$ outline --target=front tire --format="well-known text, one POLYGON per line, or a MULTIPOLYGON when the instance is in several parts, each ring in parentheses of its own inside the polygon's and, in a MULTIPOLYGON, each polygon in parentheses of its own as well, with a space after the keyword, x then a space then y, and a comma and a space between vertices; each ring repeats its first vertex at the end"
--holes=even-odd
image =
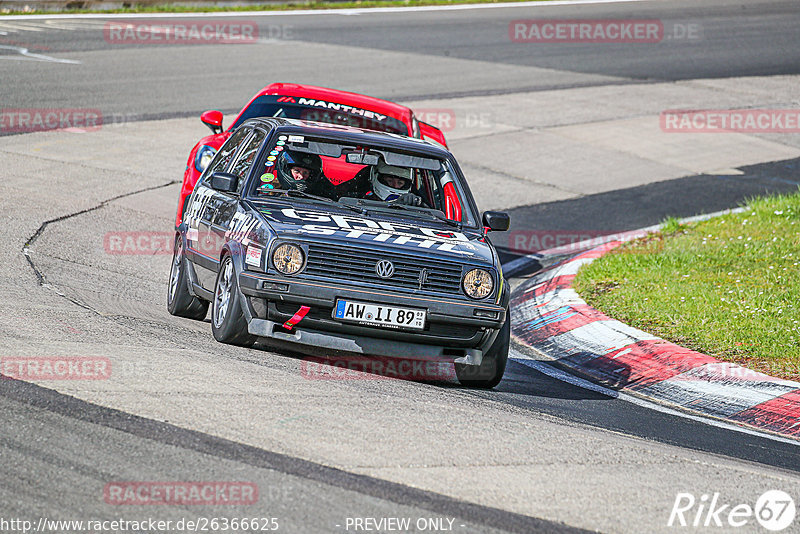
POLYGON ((196 297, 189 292, 187 269, 187 264, 184 255, 183 239, 178 235, 175 242, 173 257, 170 273, 167 301, 167 307, 170 314, 177 316, 198 320, 202 320, 206 318, 209 303, 196 297))
POLYGON ((256 342, 256 336, 249 334, 246 320, 243 313, 241 299, 235 270, 231 256, 227 255, 222 258, 215 286, 214 297, 212 309, 212 332, 216 340, 223 343, 251 347, 256 342))
POLYGON ((455 364, 456 375, 460 384, 466 387, 484 389, 494 388, 502 379, 507 364, 510 342, 510 314, 507 310, 506 320, 493 343, 483 356, 481 366, 475 366, 459 364, 455 364))

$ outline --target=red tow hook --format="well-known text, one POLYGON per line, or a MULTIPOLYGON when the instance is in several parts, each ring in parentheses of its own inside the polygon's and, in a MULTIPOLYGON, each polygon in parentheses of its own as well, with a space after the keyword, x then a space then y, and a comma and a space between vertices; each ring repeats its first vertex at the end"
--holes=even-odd
POLYGON ((283 324, 283 327, 288 330, 290 330, 304 318, 310 310, 310 306, 301 306, 297 312, 288 320, 283 324))

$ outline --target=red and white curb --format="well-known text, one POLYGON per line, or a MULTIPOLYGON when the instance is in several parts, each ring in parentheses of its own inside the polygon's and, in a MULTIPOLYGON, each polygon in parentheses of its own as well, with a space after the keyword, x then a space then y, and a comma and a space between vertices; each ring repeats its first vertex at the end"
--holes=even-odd
POLYGON ((512 338, 518 344, 535 349, 571 372, 616 391, 624 391, 639 397, 715 418, 798 439, 800 435, 800 383, 776 378, 684 348, 614 320, 588 305, 571 287, 579 268, 620 245, 621 241, 613 241, 578 255, 535 275, 516 288, 511 302, 512 338))

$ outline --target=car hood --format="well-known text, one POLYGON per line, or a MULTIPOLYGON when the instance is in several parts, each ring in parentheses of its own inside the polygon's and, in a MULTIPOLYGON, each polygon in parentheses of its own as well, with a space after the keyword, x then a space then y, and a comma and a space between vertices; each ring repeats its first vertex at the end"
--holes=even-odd
POLYGON ((314 203, 252 200, 252 207, 264 218, 279 238, 296 238, 303 241, 316 240, 340 244, 382 249, 399 253, 425 254, 447 260, 468 263, 494 264, 494 254, 484 235, 478 231, 466 229, 460 230, 442 222, 420 217, 395 216, 391 213, 370 211, 365 216, 337 206, 314 203))

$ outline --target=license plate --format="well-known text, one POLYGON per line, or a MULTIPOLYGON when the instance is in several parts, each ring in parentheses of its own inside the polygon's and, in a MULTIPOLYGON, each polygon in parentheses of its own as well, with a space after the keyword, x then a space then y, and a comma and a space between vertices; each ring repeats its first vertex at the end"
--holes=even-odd
POLYGON ((422 309, 406 308, 373 304, 369 303, 347 300, 337 300, 334 310, 334 318, 344 321, 396 329, 403 328, 421 330, 425 327, 426 310, 422 309))

